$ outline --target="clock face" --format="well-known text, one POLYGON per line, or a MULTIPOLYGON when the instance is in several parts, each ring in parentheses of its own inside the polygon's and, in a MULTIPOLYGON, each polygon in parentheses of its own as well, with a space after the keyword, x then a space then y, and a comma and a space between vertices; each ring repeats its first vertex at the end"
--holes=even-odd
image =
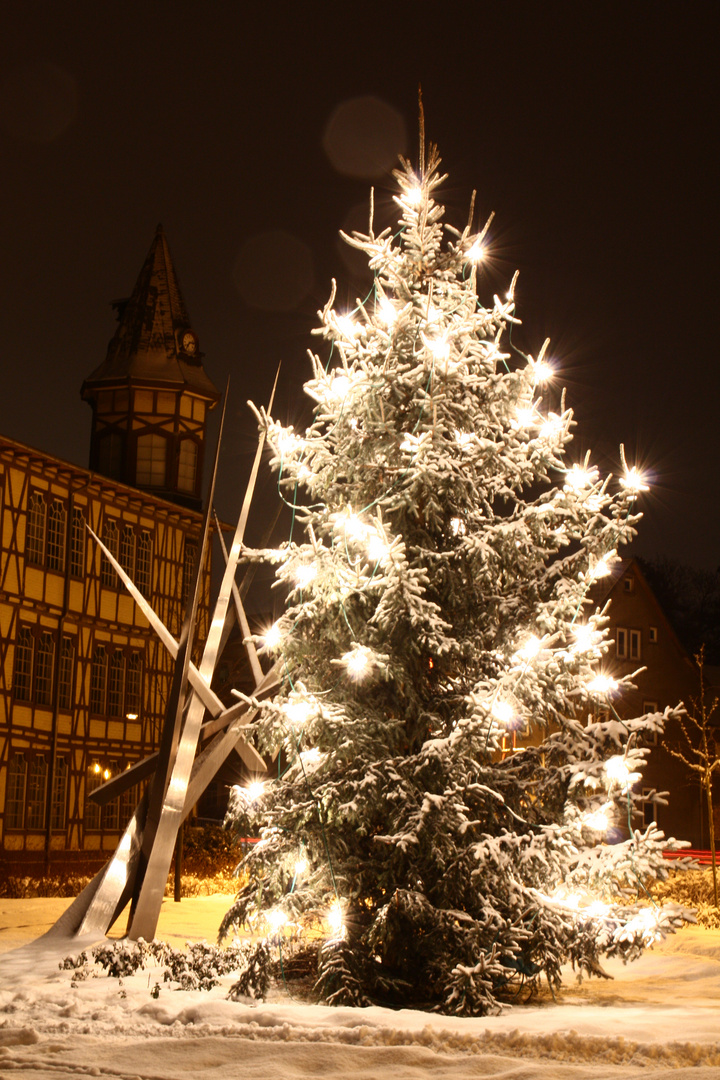
POLYGON ((197 348, 197 344, 195 336, 191 331, 186 331, 183 336, 182 341, 182 347, 184 352, 191 355, 195 354, 197 348))

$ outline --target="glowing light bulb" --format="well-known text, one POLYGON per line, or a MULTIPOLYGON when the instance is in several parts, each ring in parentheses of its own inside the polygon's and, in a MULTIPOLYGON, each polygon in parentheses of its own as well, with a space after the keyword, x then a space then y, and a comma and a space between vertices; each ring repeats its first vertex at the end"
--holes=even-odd
POLYGON ((641 492, 649 491, 649 487, 645 480, 644 475, 634 466, 627 470, 625 476, 620 479, 620 483, 632 498, 636 498, 641 492))
POLYGON ((611 909, 608 904, 600 900, 594 900, 583 909, 583 913, 593 918, 601 918, 608 915, 611 909))
POLYGON ((292 725, 302 726, 307 721, 312 711, 312 705, 307 699, 294 699, 287 702, 284 707, 285 714, 292 725))
POLYGON ((273 909, 265 913, 265 920, 272 934, 277 934, 279 931, 288 921, 287 915, 280 909, 273 909))
POLYGON ((540 437, 549 440, 555 439, 560 436, 563 426, 559 417, 555 416, 550 416, 541 425, 539 433, 540 437))
POLYGON ((582 824, 591 830, 604 833, 609 827, 608 807, 604 806, 592 812, 585 814, 582 819, 582 824))
POLYGON ((519 428, 528 428, 537 423, 537 419, 535 411, 532 407, 519 407, 516 412, 514 424, 519 428))
POLYGON ((397 318, 397 311, 393 304, 385 297, 383 297, 378 306, 378 313, 382 320, 389 326, 393 325, 397 318))
POLYGON ((515 653, 515 657, 519 660, 527 662, 536 657, 540 651, 542 642, 535 635, 531 635, 515 653))
POLYGON ((586 652, 593 648, 595 641, 595 631, 591 625, 579 625, 574 629, 575 643, 575 651, 580 652, 586 652))
POLYGON ((279 621, 271 626, 264 636, 264 644, 267 649, 274 649, 279 645, 282 638, 282 634, 279 621))
POLYGON ((368 530, 366 525, 358 515, 350 512, 345 519, 344 524, 344 530, 346 538, 362 542, 366 538, 368 530))
POLYGON ((296 861, 294 867, 294 872, 295 876, 299 876, 303 874, 307 871, 308 867, 308 863, 306 859, 301 856, 296 861))
POLYGON ((261 798, 263 794, 264 788, 263 782, 258 781, 250 784, 244 789, 246 798, 248 802, 255 802, 261 798))
POLYGON ((486 250, 483 244, 478 240, 476 240, 469 249, 467 253, 467 256, 469 260, 476 263, 484 258, 486 253, 486 250))
POLYGON ((538 360, 534 366, 534 382, 541 385, 550 380, 554 375, 554 369, 546 360, 538 360))
POLYGON ((462 536, 466 535, 466 524, 458 517, 453 517, 450 522, 450 527, 454 536, 462 536))
POLYGON ((427 339, 425 343, 431 353, 436 360, 441 361, 448 359, 450 352, 450 346, 446 338, 442 338, 427 339))
POLYGON ((368 559, 372 562, 380 562, 388 556, 388 548, 385 542, 377 533, 373 533, 370 537, 367 547, 367 553, 368 559))
POLYGON ((297 568, 295 575, 295 582, 297 587, 301 590, 306 589, 311 582, 316 578, 317 570, 314 564, 307 564, 297 568))
POLYGON ((417 207, 422 203, 423 197, 422 188, 418 186, 409 190, 406 195, 406 200, 409 205, 413 207, 417 207))
POLYGON ((343 930, 343 916, 341 907, 339 901, 336 899, 329 909, 327 919, 329 927, 333 934, 340 936, 343 930))
POLYGON ((591 485, 597 479, 597 470, 593 469, 587 469, 576 464, 566 472, 565 483, 567 487, 577 492, 581 491, 591 485))
POLYGON ((109 768, 106 768, 103 772, 103 777, 106 781, 110 779, 111 773, 109 768))
POLYGON ((368 672, 370 664, 368 650, 361 646, 344 655, 343 660, 345 662, 348 674, 354 679, 359 680, 365 676, 368 672))
POLYGON ((604 767, 607 778, 612 781, 621 785, 626 785, 631 775, 632 775, 627 765, 625 760, 622 756, 616 755, 606 761, 604 767))
POLYGON ((349 377, 343 374, 334 376, 329 387, 330 393, 335 399, 344 399, 347 395, 351 387, 351 381, 349 377))
POLYGON ((610 575, 612 571, 611 570, 610 561, 611 555, 606 555, 599 559, 589 570, 589 575, 592 580, 597 580, 610 575))
POLYGON ((356 322, 349 316, 346 315, 336 316, 337 328, 343 333, 345 337, 352 339, 356 336, 360 328, 356 322))
POLYGON ((511 705, 507 700, 498 699, 493 703, 491 711, 493 716, 502 723, 507 725, 511 723, 515 714, 511 705))
POLYGON ((92 769, 93 773, 98 774, 102 771, 101 765, 97 763, 93 763, 92 769))
POLYGON ((587 689, 592 693, 607 695, 618 689, 618 682, 610 676, 599 672, 591 682, 587 684, 587 689))

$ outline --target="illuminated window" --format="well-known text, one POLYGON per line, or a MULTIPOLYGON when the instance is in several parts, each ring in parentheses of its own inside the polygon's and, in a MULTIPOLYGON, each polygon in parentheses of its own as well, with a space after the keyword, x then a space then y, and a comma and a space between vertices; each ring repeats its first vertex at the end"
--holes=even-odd
POLYGON ((38 830, 43 828, 45 824, 45 816, 47 777, 47 764, 43 755, 39 755, 30 760, 28 767, 26 798, 26 812, 25 827, 29 830, 38 830))
MULTIPOLYGON (((103 534, 103 542, 110 553, 117 559, 119 546, 119 533, 117 521, 112 518, 107 518, 104 525, 103 534)), ((103 553, 101 561, 101 581, 103 585, 112 588, 118 588, 118 582, 117 575, 108 558, 103 553)))
POLYGON ((190 594, 197 555, 198 547, 197 542, 186 540, 184 547, 183 572, 182 578, 181 599, 183 606, 187 604, 190 594))
POLYGON ((70 710, 72 706, 74 663, 74 643, 71 637, 63 636, 61 646, 58 679, 58 704, 60 709, 70 710))
POLYGON ((66 822, 67 792, 68 769, 67 759, 59 756, 56 760, 52 789, 51 812, 51 829, 57 831, 64 830, 66 822))
POLYGON ((198 456, 198 446, 192 439, 183 439, 180 444, 180 448, 178 468, 178 489, 190 493, 195 492, 198 456))
POLYGON ((123 716, 123 701, 125 677, 125 658, 122 650, 115 650, 112 655, 109 666, 108 691, 108 715, 118 717, 123 716))
POLYGON ((49 509, 47 535, 46 560, 47 567, 51 570, 63 571, 65 564, 65 545, 66 511, 64 503, 60 500, 54 500, 49 509))
POLYGON ((147 598, 151 594, 152 562, 152 540, 151 535, 147 530, 143 530, 138 538, 137 544, 135 578, 135 583, 140 592, 147 598))
POLYGON ((25 555, 29 563, 42 564, 44 559, 46 519, 46 506, 43 496, 38 492, 31 492, 28 503, 26 541, 25 555))
POLYGON ((20 627, 16 636, 13 678, 13 696, 19 701, 30 701, 32 694, 33 642, 32 632, 29 627, 20 627))
POLYGON ((36 654, 34 678, 34 696, 37 704, 48 706, 52 704, 53 663, 54 655, 54 647, 53 634, 43 631, 38 642, 36 654))
POLYGON ((8 764, 7 772, 4 823, 6 829, 22 829, 24 825, 26 781, 27 775, 27 763, 23 753, 13 754, 8 764))
POLYGON ((136 484, 156 487, 165 486, 166 477, 167 441, 164 436, 157 434, 146 434, 138 437, 137 442, 136 473, 136 484))
POLYGON ((85 556, 86 526, 84 514, 80 508, 74 507, 72 513, 70 547, 70 574, 76 578, 83 578, 85 571, 85 556))
POLYGON ((91 669, 90 696, 90 712, 97 714, 104 714, 106 705, 107 665, 107 659, 105 646, 97 645, 93 654, 91 669))
POLYGON ((135 567, 135 534, 133 529, 129 526, 123 527, 120 539, 119 556, 119 563, 132 580, 135 567))
POLYGON ((102 828, 109 831, 119 831, 120 801, 119 796, 106 804, 102 808, 101 814, 102 828))
POLYGON ((138 652, 133 652, 128 659, 126 683, 126 714, 140 715, 141 711, 142 669, 142 658, 138 652))

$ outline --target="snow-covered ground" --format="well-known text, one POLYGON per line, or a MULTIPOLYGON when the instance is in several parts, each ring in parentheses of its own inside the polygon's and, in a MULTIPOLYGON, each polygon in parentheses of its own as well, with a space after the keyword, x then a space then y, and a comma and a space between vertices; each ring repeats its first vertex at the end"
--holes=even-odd
MULTIPOLYGON (((571 972, 559 1001, 516 1007, 498 1017, 471 1020, 379 1008, 354 1010, 302 1005, 280 992, 270 1004, 238 1003, 225 999, 232 975, 210 992, 175 991, 162 986, 158 998, 150 996, 157 975, 147 970, 122 981, 101 977, 71 986, 72 972, 58 970, 61 957, 81 951, 79 943, 37 939, 69 904, 67 900, 0 900, 0 1079, 57 1080, 85 1075, 130 1080, 181 1080, 209 1075, 220 1080, 245 1076, 255 1080, 315 1077, 372 1080, 390 1074, 394 1080, 491 1077, 504 1080, 604 1080, 608 1078, 720 1078, 720 932, 689 927, 660 944, 633 965, 607 964, 614 980, 575 983, 571 972)), ((220 919, 229 906, 230 897, 215 896, 165 903, 157 936, 177 947, 192 939, 214 941, 220 919)))

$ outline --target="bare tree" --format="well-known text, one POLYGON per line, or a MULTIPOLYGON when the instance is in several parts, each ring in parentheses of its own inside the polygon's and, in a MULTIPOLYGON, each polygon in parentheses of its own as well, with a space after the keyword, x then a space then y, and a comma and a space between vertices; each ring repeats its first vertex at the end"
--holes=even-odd
POLYGON ((677 718, 685 744, 678 750, 668 747, 670 754, 682 762, 689 769, 698 775, 701 791, 706 797, 713 876, 714 904, 718 907, 717 861, 712 800, 712 786, 714 773, 720 770, 720 757, 716 753, 714 735, 716 728, 710 721, 719 704, 717 696, 708 704, 704 673, 705 651, 703 645, 695 658, 699 673, 700 692, 698 698, 690 698, 690 709, 684 714, 678 714, 677 718))

